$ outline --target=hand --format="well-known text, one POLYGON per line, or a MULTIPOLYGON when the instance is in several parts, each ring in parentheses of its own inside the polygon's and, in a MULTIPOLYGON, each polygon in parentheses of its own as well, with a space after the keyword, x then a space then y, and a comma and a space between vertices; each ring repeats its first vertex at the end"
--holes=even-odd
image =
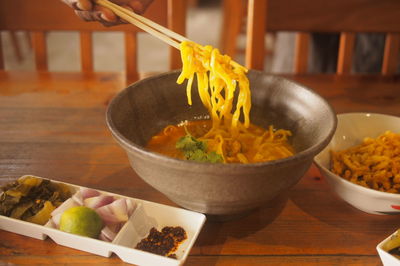
MULTIPOLYGON (((97 21, 101 22, 104 26, 111 26, 120 24, 122 23, 127 23, 121 19, 114 14, 111 10, 102 6, 95 4, 95 0, 61 0, 75 10, 75 13, 82 19, 86 21, 97 21)), ((129 9, 136 13, 141 14, 146 10, 153 0, 109 0, 119 5, 129 9)))

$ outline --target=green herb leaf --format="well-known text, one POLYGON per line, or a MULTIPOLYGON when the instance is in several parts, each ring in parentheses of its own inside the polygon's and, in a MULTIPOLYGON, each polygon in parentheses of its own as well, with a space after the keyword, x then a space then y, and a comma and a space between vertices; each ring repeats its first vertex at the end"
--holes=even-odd
POLYGON ((198 149, 203 151, 206 150, 206 143, 198 140, 192 136, 191 135, 187 135, 181 138, 180 138, 176 144, 176 148, 181 150, 184 151, 193 151, 198 149))
POLYGON ((180 150, 184 153, 185 159, 190 160, 201 162, 221 163, 223 160, 222 156, 218 154, 214 151, 207 153, 207 147, 206 142, 201 141, 188 134, 178 140, 176 144, 176 148, 180 150))
POLYGON ((214 163, 222 163, 223 161, 223 160, 222 156, 218 154, 214 151, 213 151, 208 154, 207 153, 207 158, 209 162, 214 163))

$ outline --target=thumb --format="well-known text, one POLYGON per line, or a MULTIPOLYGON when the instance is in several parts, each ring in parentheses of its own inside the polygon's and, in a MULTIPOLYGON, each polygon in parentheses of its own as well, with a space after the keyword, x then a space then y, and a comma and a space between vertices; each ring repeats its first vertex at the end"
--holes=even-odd
POLYGON ((84 11, 88 11, 92 10, 93 6, 91 1, 89 0, 77 0, 76 3, 77 8, 84 11))

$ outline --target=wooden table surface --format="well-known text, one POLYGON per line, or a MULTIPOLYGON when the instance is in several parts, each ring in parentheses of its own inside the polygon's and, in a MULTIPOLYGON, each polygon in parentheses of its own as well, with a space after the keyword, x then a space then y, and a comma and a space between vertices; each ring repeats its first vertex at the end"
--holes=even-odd
MULTIPOLYGON (((0 72, 0 183, 5 183, 26 174, 30 174, 112 192, 174 206, 173 202, 141 180, 130 167, 125 154, 112 138, 105 124, 105 109, 110 100, 124 85, 121 75, 106 73, 85 77, 75 74, 43 74, 0 72)), ((187 260, 185 265, 302 265, 377 265, 381 263, 375 248, 378 243, 400 227, 400 216, 383 216, 367 214, 355 209, 335 196, 317 170, 312 167, 299 183, 280 199, 238 220, 223 222, 207 220, 187 260)), ((323 75, 312 77, 306 75, 289 77, 314 89, 331 103, 337 113, 357 111, 377 112, 400 116, 400 77, 387 80, 366 76, 342 78, 332 75, 323 75)), ((0 264, 124 264, 116 255, 106 258, 61 246, 48 239, 43 241, 0 230, 0 264)))

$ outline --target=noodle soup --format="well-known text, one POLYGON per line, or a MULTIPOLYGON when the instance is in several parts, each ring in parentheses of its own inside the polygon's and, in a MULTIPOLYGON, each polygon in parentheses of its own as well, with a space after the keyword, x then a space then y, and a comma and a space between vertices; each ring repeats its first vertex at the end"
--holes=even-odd
POLYGON ((169 125, 160 132, 151 138, 146 147, 155 152, 175 158, 207 162, 242 163, 253 163, 262 162, 280 159, 288 157, 294 154, 294 149, 289 143, 288 139, 291 135, 290 131, 281 129, 276 130, 271 126, 266 130, 251 123, 248 128, 241 128, 236 136, 232 136, 228 128, 220 127, 217 133, 209 134, 212 127, 212 120, 195 120, 181 123, 178 125, 169 125), (194 144, 194 149, 191 153, 198 153, 192 156, 188 156, 186 151, 178 145, 184 141, 190 141, 188 142, 204 145, 203 151, 198 150, 198 145, 194 144))

